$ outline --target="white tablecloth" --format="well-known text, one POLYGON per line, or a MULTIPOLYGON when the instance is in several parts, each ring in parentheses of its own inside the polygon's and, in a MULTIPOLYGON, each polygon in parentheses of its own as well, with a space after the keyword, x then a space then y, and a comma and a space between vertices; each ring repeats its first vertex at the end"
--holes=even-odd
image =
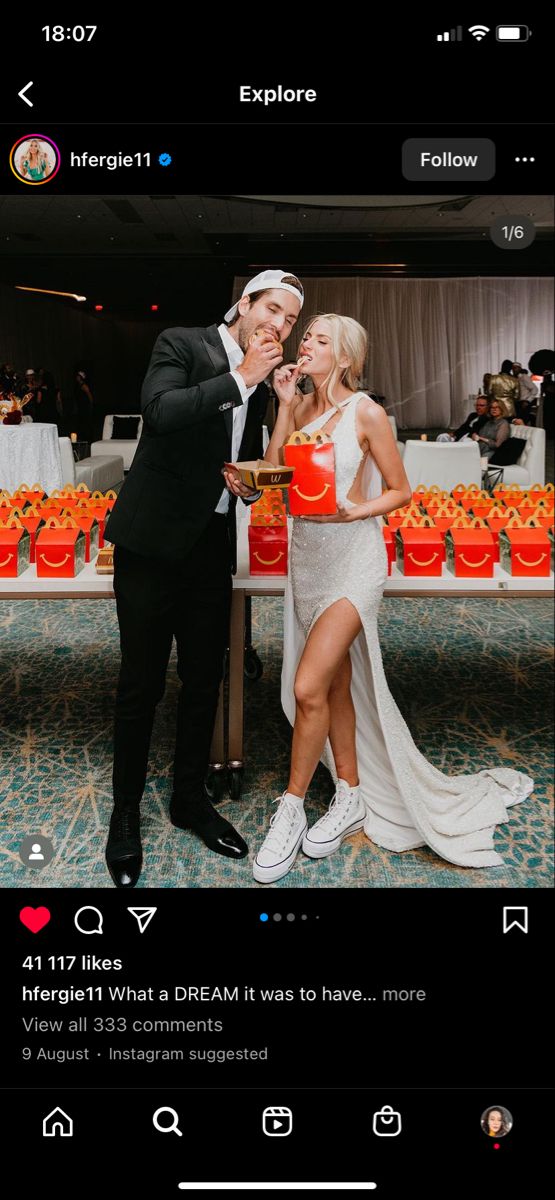
POLYGON ((61 459, 57 425, 42 423, 23 423, 18 426, 7 426, 0 423, 0 490, 5 489, 12 492, 25 482, 31 487, 37 482, 48 493, 63 486, 61 459))
POLYGON ((408 440, 405 445, 403 464, 410 484, 413 490, 422 484, 426 486, 438 485, 441 490, 450 491, 459 483, 467 485, 474 483, 481 488, 481 467, 478 443, 471 441, 452 443, 425 442, 418 440, 408 440))

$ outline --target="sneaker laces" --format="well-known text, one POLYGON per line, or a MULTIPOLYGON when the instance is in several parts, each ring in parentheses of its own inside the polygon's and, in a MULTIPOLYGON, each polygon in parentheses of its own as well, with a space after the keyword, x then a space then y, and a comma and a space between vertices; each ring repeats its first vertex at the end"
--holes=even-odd
POLYGON ((284 794, 274 801, 280 805, 270 820, 270 828, 264 842, 264 848, 279 853, 285 848, 295 825, 299 823, 300 812, 299 805, 284 794))
POLYGON ((355 798, 351 795, 353 789, 339 782, 336 791, 332 799, 327 812, 321 817, 317 823, 319 827, 334 831, 347 814, 350 806, 355 798))

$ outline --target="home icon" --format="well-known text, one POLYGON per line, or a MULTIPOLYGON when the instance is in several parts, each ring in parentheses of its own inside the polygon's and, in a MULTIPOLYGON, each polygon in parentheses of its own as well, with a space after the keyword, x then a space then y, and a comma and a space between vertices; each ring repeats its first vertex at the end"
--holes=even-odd
POLYGON ((43 1137, 53 1137, 57 1136, 66 1137, 73 1137, 73 1121, 61 1108, 57 1107, 43 1119, 43 1137))

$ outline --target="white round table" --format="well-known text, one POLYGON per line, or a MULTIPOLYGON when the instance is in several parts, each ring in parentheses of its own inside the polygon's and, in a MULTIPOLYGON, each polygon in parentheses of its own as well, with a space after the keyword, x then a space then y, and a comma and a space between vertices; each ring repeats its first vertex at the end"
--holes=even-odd
POLYGON ((24 422, 18 426, 2 424, 0 420, 0 490, 4 489, 12 493, 24 483, 31 487, 37 482, 49 494, 63 485, 58 429, 54 424, 24 422))

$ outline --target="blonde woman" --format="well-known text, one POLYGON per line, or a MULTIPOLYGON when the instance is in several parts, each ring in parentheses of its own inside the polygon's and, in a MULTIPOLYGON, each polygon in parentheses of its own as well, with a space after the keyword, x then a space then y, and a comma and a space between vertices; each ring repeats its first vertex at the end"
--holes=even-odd
POLYGON ((387 573, 386 555, 379 517, 408 502, 411 491, 386 412, 358 388, 368 347, 364 329, 351 318, 328 313, 312 320, 303 336, 297 362, 277 368, 272 381, 280 406, 266 458, 277 463, 284 443, 294 430, 329 433, 335 445, 337 512, 330 516, 296 518, 293 523, 290 576, 286 592, 282 705, 294 729, 289 780, 252 867, 255 880, 272 884, 290 870, 301 847, 312 858, 324 858, 339 848, 344 839, 362 828, 369 839, 394 852, 428 845, 449 862, 471 866, 497 865, 502 861, 493 850, 493 827, 507 818, 506 807, 530 794, 533 781, 511 769, 484 770, 473 776, 448 777, 434 767, 419 752, 389 690, 383 669, 377 629, 377 617, 387 573), (336 779, 336 791, 328 812, 309 829, 304 807, 306 793, 320 757, 336 779), (315 389, 305 397, 296 387, 301 374, 310 375, 315 389))
POLYGON ((26 154, 21 156, 20 163, 19 172, 23 177, 28 176, 32 181, 37 182, 44 180, 51 172, 51 167, 48 156, 41 142, 33 138, 30 143, 26 154))

